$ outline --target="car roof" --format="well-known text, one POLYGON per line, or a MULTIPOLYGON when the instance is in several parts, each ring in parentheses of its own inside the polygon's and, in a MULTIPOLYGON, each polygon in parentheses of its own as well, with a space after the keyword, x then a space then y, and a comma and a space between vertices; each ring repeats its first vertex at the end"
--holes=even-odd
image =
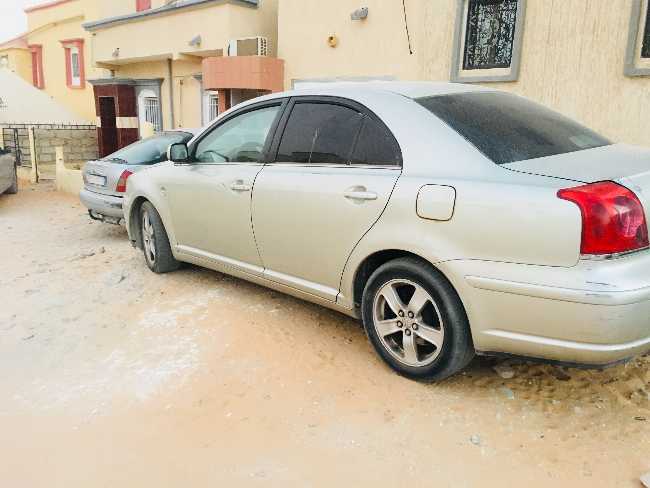
POLYGON ((275 98, 280 97, 313 95, 334 96, 339 95, 351 98, 366 95, 370 92, 381 93, 394 93, 412 99, 424 97, 470 92, 485 91, 491 90, 476 85, 444 82, 419 82, 415 81, 409 82, 387 81, 349 82, 337 82, 308 83, 306 87, 271 95, 275 98))

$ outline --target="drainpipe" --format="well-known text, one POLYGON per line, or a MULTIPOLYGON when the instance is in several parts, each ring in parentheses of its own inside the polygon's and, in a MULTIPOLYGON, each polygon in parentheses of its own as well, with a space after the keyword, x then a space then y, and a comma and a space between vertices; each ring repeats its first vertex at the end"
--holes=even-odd
POLYGON ((171 129, 174 129, 174 93, 173 82, 174 82, 173 78, 172 59, 168 59, 168 69, 169 91, 169 101, 170 105, 171 123, 171 129))

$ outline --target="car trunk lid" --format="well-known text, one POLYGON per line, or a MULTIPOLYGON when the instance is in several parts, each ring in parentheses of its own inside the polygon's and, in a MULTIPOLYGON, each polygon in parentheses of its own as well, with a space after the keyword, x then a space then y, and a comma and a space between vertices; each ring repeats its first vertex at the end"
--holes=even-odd
POLYGON ((593 183, 603 181, 614 181, 623 185, 634 192, 642 203, 646 214, 650 219, 650 150, 640 147, 621 144, 616 144, 587 150, 506 164, 502 166, 510 170, 520 172, 568 180, 567 187, 571 186, 571 181, 577 184, 584 183, 593 183))
POLYGON ((115 196, 122 196, 124 194, 116 191, 117 185, 121 175, 126 170, 134 173, 142 169, 145 166, 137 165, 130 165, 126 164, 121 160, 110 160, 100 160, 88 161, 84 167, 83 172, 84 188, 89 191, 101 194, 115 196))

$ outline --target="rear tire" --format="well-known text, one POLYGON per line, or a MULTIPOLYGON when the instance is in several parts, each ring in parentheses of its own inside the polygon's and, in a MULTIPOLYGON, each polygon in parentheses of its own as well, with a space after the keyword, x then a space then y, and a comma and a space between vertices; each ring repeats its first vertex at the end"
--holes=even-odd
POLYGON ((177 270, 180 266, 180 262, 175 259, 171 250, 169 239, 159 214, 153 205, 149 202, 145 202, 140 209, 140 230, 142 241, 142 246, 146 264, 153 272, 161 274, 171 272, 177 270))
POLYGON ((438 381, 453 375, 467 366, 475 354, 469 324, 464 307, 456 291, 442 274, 427 262, 416 258, 400 258, 382 265, 371 275, 364 289, 361 308, 363 325, 372 344, 384 361, 399 374, 415 380, 438 381))
POLYGON ((12 185, 6 192, 8 194, 16 194, 18 191, 18 184, 17 169, 14 165, 14 179, 12 185))

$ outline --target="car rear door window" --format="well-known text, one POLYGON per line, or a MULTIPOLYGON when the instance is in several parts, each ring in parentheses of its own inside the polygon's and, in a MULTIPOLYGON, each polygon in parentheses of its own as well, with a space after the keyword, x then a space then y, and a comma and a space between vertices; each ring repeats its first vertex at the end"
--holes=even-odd
POLYGON ((495 163, 504 164, 585 150, 612 144, 605 137, 560 114, 528 100, 511 94, 495 92, 481 92, 479 93, 464 93, 421 98, 416 101, 443 121, 495 163))
POLYGON ((307 164, 349 164, 352 154, 363 119, 363 115, 354 109, 341 105, 325 103, 310 103, 300 102, 295 104, 286 126, 278 152, 277 161, 307 164))
POLYGON ((368 116, 364 116, 363 123, 359 135, 351 160, 351 164, 386 165, 400 165, 400 151, 394 138, 382 124, 368 116))

